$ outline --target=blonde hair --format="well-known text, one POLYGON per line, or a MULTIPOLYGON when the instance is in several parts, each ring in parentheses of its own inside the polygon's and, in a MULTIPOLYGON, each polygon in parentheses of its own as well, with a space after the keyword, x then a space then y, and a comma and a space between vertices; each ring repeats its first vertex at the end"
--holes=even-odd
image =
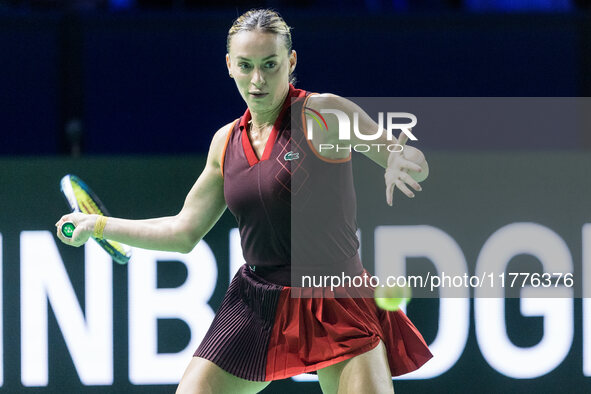
MULTIPOLYGON (((253 31, 257 30, 266 33, 273 33, 281 36, 289 55, 291 53, 292 47, 291 29, 277 12, 269 9, 253 9, 243 14, 234 21, 228 33, 227 40, 227 52, 230 53, 230 45, 232 37, 240 32, 253 31)), ((290 82, 295 83, 295 77, 290 74, 290 82)))
POLYGON ((277 12, 269 9, 253 9, 243 14, 234 21, 228 33, 227 40, 227 50, 229 53, 231 39, 234 35, 240 32, 259 30, 263 32, 281 35, 284 40, 286 47, 289 53, 292 50, 291 29, 277 12))

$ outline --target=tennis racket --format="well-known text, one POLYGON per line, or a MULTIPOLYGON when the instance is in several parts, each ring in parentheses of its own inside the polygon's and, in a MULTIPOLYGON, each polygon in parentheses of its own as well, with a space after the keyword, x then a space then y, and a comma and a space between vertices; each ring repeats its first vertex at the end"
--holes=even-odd
MULTIPOLYGON (((61 179, 60 184, 60 188, 73 212, 81 212, 87 214, 95 214, 105 216, 109 216, 108 211, 95 193, 81 179, 74 175, 68 174, 61 179)), ((129 260, 131 256, 131 248, 123 244, 105 239, 99 239, 92 237, 112 258, 115 261, 120 264, 126 264, 129 260)), ((61 230, 63 235, 68 238, 71 238, 75 228, 74 224, 70 222, 66 222, 62 226, 61 230)))

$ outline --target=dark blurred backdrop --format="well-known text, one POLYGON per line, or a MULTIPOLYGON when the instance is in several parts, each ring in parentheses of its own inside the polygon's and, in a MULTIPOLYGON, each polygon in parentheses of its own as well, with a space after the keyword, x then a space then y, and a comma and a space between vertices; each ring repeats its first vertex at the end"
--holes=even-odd
MULTIPOLYGON (((243 12, 259 5, 278 9, 293 28, 294 48, 298 51, 299 63, 296 72, 300 88, 318 92, 330 92, 349 97, 374 96, 591 96, 591 18, 588 0, 557 0, 535 1, 427 0, 305 1, 283 0, 254 2, 222 0, 0 0, 0 155, 202 154, 207 151, 212 134, 221 126, 241 115, 245 106, 227 74, 224 61, 226 32, 234 19, 243 12)), ((574 145, 571 139, 563 148, 590 148, 591 138, 581 134, 574 145)), ((439 148, 436 140, 422 139, 424 149, 439 148)), ((465 149, 486 149, 486 141, 480 145, 472 140, 465 149)), ((520 142, 507 148, 527 148, 527 137, 520 142)))

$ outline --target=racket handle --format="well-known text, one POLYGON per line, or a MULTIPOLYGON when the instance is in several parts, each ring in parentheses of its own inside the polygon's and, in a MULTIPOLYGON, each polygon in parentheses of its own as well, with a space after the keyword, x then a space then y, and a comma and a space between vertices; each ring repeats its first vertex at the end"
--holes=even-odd
POLYGON ((71 238, 75 229, 75 225, 71 222, 67 221, 69 222, 64 222, 61 227, 61 231, 62 235, 67 238, 71 238))

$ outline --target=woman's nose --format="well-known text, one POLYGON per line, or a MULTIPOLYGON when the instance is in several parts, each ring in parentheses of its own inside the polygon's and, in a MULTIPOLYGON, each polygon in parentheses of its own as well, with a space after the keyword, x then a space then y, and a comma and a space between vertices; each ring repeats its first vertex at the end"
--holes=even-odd
POLYGON ((257 69, 255 69, 252 77, 251 82, 254 86, 259 87, 265 84, 265 80, 264 79, 261 71, 257 69))

